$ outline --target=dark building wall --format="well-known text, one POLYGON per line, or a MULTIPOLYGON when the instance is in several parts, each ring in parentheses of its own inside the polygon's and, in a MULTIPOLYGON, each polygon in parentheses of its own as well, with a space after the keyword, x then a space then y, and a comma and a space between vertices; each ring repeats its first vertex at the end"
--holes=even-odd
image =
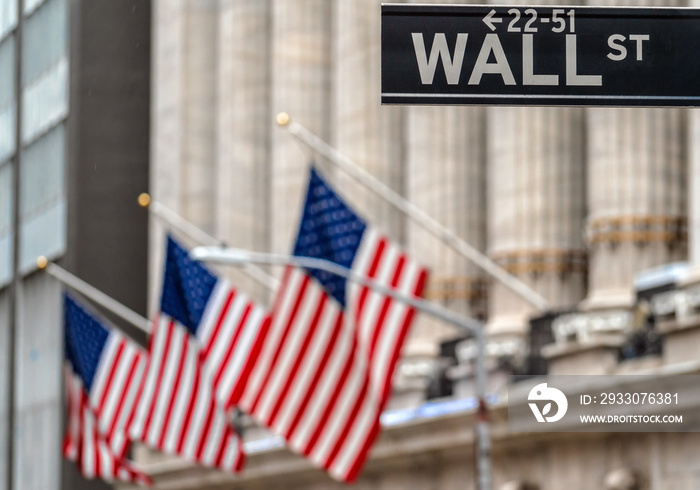
POLYGON ((147 250, 147 213, 137 205, 137 195, 148 190, 150 72, 150 40, 151 6, 148 0, 73 0, 71 8, 71 65, 68 178, 68 224, 66 266, 75 274, 139 313, 146 314, 147 250))
MULTIPOLYGON (((70 271, 140 314, 146 315, 147 297, 147 213, 137 205, 137 195, 148 190, 149 168, 150 62, 151 3, 147 0, 71 0, 70 17, 70 107, 68 123, 67 214, 67 252, 63 262, 70 271)), ((82 481, 71 462, 63 465, 63 489, 107 488, 103 483, 82 481)), ((111 316, 112 321, 139 336, 132 328, 111 316)))

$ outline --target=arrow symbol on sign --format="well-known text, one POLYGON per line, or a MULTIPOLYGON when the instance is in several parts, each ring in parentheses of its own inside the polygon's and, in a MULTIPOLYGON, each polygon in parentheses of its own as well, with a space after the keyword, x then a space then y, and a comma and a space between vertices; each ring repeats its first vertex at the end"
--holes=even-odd
POLYGON ((502 18, 493 18, 496 13, 496 12, 493 8, 482 20, 491 30, 491 31, 495 31, 496 29, 497 28, 493 25, 496 23, 500 23, 502 22, 502 18))

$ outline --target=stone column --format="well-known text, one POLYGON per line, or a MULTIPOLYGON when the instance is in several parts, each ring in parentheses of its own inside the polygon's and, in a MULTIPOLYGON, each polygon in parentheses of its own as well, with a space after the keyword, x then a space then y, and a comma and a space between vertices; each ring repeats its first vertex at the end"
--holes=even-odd
MULTIPOLYGON (((578 307, 584 312, 558 318, 552 326, 557 343, 543 350, 550 361, 550 371, 559 374, 580 374, 595 371, 610 372, 616 366, 619 348, 625 341, 634 324, 645 321, 644 305, 635 305, 634 277, 637 272, 684 258, 686 254, 685 115, 682 109, 630 108, 591 108, 586 110, 587 120, 588 215, 586 221, 585 234, 589 252, 588 296, 578 307)), ((668 5, 673 2, 648 2, 654 5, 668 5)), ((595 4, 611 4, 604 1, 595 4)))
MULTIPOLYGON (((586 227, 586 235, 590 250, 590 271, 588 296, 581 307, 589 310, 630 309, 634 301, 633 280, 635 272, 686 257, 687 251, 686 224, 686 167, 685 142, 686 118, 683 109, 629 108, 592 108, 587 111, 589 140, 588 147, 589 186, 588 199, 589 212, 586 227)), ((654 6, 682 6, 684 2, 676 0, 651 0, 633 3, 654 6)), ((593 0, 591 4, 608 5, 612 2, 593 0)))
MULTIPOLYGON (((586 256, 582 233, 585 205, 584 124, 583 111, 579 108, 550 108, 546 107, 516 108, 497 107, 488 109, 488 254, 500 265, 545 298, 552 309, 569 308, 577 304, 585 295, 586 256)), ((489 292, 489 312, 488 331, 494 342, 494 354, 524 354, 523 342, 528 332, 530 316, 539 312, 530 304, 497 281, 492 280, 489 292)))
POLYGON ((682 287, 684 291, 680 298, 676 299, 676 308, 675 315, 676 319, 665 332, 664 351, 664 359, 668 363, 697 359, 697 346, 700 341, 700 268, 700 111, 693 109, 688 112, 689 139, 688 143, 689 153, 688 197, 689 245, 689 257, 690 269, 682 287))
MULTIPOLYGON (((455 232, 472 246, 480 250, 485 251, 486 225, 485 109, 476 107, 411 107, 407 109, 406 158, 407 198, 441 223, 455 232)), ((409 251, 430 268, 431 276, 426 289, 425 298, 470 317, 483 317, 486 313, 484 276, 480 269, 419 226, 407 221, 409 251)), ((420 314, 404 348, 399 382, 419 388, 425 379, 421 380, 421 367, 434 373, 442 367, 437 366, 440 342, 466 335, 453 326, 420 314)))
MULTIPOLYGON (((640 271, 685 259, 687 255, 686 166, 686 146, 687 114, 681 109, 619 108, 619 109, 589 109, 589 216, 587 222, 587 238, 590 250, 591 266, 588 296, 580 308, 588 311, 586 324, 582 327, 583 334, 594 339, 618 337, 616 347, 623 343, 635 325, 635 311, 640 311, 643 305, 635 305, 634 276, 640 271)), ((670 364, 690 359, 688 346, 696 344, 700 336, 697 320, 689 322, 684 313, 677 311, 677 322, 660 322, 656 327, 665 337, 663 351, 664 362, 670 364)), ((608 355, 617 355, 615 350, 608 355)))
MULTIPOLYGON (((404 116, 405 108, 395 106, 382 106, 380 102, 380 0, 337 0, 334 21, 335 43, 333 57, 335 61, 334 80, 333 120, 334 124, 333 141, 337 149, 391 188, 402 194, 405 190, 404 116)), ((338 181, 344 195, 352 194, 351 204, 375 226, 394 239, 404 241, 404 218, 389 205, 362 187, 340 175, 338 181)))
MULTIPOLYGON (((484 251, 486 238, 486 143, 485 109, 478 107, 442 107, 410 107, 407 112, 406 159, 407 191, 408 199, 441 223, 455 232, 474 248, 484 251)), ((431 276, 426 292, 426 298, 469 316, 485 316, 484 276, 478 267, 417 225, 409 222, 407 226, 410 251, 431 269, 431 276)), ((461 333, 441 323, 423 322, 425 326, 424 331, 414 333, 415 340, 422 339, 428 352, 434 353, 439 340, 457 336, 461 333)))
MULTIPOLYGON (((154 198, 210 233, 215 233, 216 215, 216 119, 217 105, 216 82, 217 60, 217 26, 218 0, 183 0, 179 2, 160 0, 154 3, 153 18, 153 86, 159 87, 154 93, 152 111, 152 193, 154 198)), ((155 306, 157 294, 160 288, 163 251, 163 227, 154 222, 151 231, 152 260, 151 265, 151 307, 155 306)))
MULTIPOLYGON (((551 308, 573 307, 585 294, 586 259, 582 235, 585 195, 585 171, 583 159, 583 111, 578 108, 539 108, 490 108, 488 114, 488 165, 489 254, 497 262, 549 301, 551 308)), ((527 333, 529 316, 535 312, 534 307, 496 281, 492 281, 489 298, 489 334, 496 339, 523 339, 527 333)), ((509 343, 511 349, 517 349, 517 344, 509 343)))
MULTIPOLYGON (((332 11, 337 7, 335 3, 324 0, 272 0, 272 110, 269 121, 270 129, 274 126, 274 115, 281 111, 287 112, 297 121, 326 141, 330 140, 332 124, 331 117, 331 83, 332 11)), ((302 205, 308 179, 308 165, 316 155, 298 142, 284 130, 275 130, 272 135, 271 199, 272 203, 271 230, 272 248, 275 252, 290 253, 300 220, 302 205)))
POLYGON ((630 309, 634 301, 633 279, 636 272, 666 263, 682 259, 686 256, 686 202, 685 113, 681 109, 620 108, 597 108, 588 110, 589 210, 586 227, 586 235, 590 250, 590 271, 588 296, 581 307, 588 310, 615 309, 630 309))
MULTIPOLYGON (((271 103, 271 32, 272 22, 271 1, 223 0, 220 5, 218 40, 219 69, 218 73, 217 178, 217 237, 225 241, 228 245, 256 251, 270 251, 271 194, 270 189, 272 158, 271 137, 273 126, 271 103)), ((237 268, 227 266, 224 273, 240 288, 260 301, 267 302, 272 293, 237 268)))
POLYGON ((696 282, 700 282, 700 109, 693 109, 688 112, 689 136, 689 141, 688 198, 689 252, 689 258, 692 277, 697 279, 696 282))
POLYGON ((218 0, 185 0, 181 2, 159 1, 155 3, 154 84, 160 88, 155 94, 153 123, 154 141, 154 197, 179 212, 187 219, 210 232, 215 230, 216 203, 215 199, 216 123, 217 96, 216 92, 217 42, 218 0))

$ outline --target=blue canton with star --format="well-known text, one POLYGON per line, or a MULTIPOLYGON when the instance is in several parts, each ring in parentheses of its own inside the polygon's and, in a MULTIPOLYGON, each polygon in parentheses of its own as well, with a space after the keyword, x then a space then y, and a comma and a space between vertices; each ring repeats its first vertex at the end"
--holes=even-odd
POLYGON ((66 358, 71 364, 75 373, 81 378, 87 391, 91 389, 104 347, 110 332, 103 325, 72 298, 68 294, 64 294, 64 335, 66 358))
POLYGON ((187 250, 170 236, 168 236, 164 279, 160 304, 161 312, 173 318, 189 329, 195 335, 207 304, 218 278, 200 263, 191 259, 187 250))
MULTIPOLYGON (((347 268, 351 268, 367 226, 365 222, 338 196, 313 167, 311 167, 309 183, 301 222, 293 254, 297 256, 312 257, 331 261, 347 268)), ((346 279, 340 276, 316 269, 306 269, 308 273, 321 283, 328 293, 339 302, 343 308, 346 304, 346 279)))

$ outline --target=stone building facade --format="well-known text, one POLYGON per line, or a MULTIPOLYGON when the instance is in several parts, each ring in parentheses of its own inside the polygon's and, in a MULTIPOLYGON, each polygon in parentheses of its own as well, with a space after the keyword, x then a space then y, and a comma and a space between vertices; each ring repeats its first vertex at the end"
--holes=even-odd
MULTIPOLYGON (((298 221, 308 164, 314 161, 365 218, 399 241, 433 271, 425 296, 464 315, 484 317, 489 336, 493 389, 528 356, 530 318, 543 313, 487 275, 274 124, 276 114, 283 111, 502 266, 547 300, 552 310, 569 312, 553 322, 555 342, 541 350, 554 374, 699 372, 694 360, 700 345, 692 300, 693 271, 700 259, 697 231, 700 164, 697 114, 685 109, 454 107, 381 106, 380 101, 380 1, 372 0, 156 0, 153 5, 152 195, 156 200, 229 245, 266 252, 289 253, 298 221), (653 267, 689 259, 691 273, 675 290, 686 306, 668 308, 659 331, 665 336, 663 352, 622 362, 619 353, 634 332, 638 298, 634 277, 653 267)), ((700 438, 692 434, 597 434, 524 438, 506 433, 504 407, 493 407, 495 489, 698 488, 700 468, 690 457, 700 449, 700 438), (613 486, 626 475, 637 480, 632 486, 613 486)), ((357 488, 473 488, 473 410, 464 410, 387 427, 357 488)), ((251 454, 248 472, 238 480, 144 453, 140 458, 157 474, 158 488, 334 488, 340 486, 283 448, 270 447, 251 454)), ((421 404, 431 376, 442 366, 441 345, 460 336, 446 325, 421 317, 406 344, 396 381, 394 407, 421 404)), ((470 391, 472 350, 469 339, 456 346, 456 365, 447 370, 456 398, 470 391)), ((162 258, 162 223, 151 222, 151 294, 156 299, 162 258)), ((273 294, 238 270, 219 270, 268 305, 273 294)))

